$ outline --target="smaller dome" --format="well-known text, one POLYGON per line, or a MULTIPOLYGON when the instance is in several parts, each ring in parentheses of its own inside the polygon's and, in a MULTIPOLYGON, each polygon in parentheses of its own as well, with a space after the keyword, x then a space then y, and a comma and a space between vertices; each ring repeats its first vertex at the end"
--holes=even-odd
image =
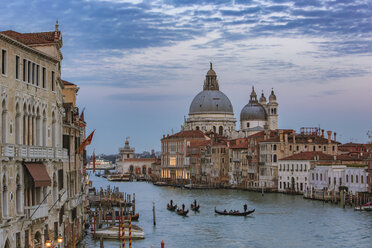
POLYGON ((244 107, 241 112, 240 117, 240 121, 253 121, 251 120, 260 121, 265 121, 267 120, 267 116, 265 108, 260 104, 256 102, 251 102, 244 106, 244 107))

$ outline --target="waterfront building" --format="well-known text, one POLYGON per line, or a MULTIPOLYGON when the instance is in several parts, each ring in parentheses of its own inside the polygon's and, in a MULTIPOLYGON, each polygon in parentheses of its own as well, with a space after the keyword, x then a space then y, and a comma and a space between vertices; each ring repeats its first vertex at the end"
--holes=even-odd
POLYGON ((324 153, 319 151, 315 152, 311 151, 312 152, 302 152, 280 159, 279 158, 278 173, 278 192, 295 193, 305 193, 308 188, 309 184, 309 171, 315 167, 318 161, 328 161, 333 159, 333 156, 324 153))
POLYGON ((53 32, 31 33, 20 33, 13 31, 0 32, 0 73, 1 99, 0 144, 1 148, 0 185, 1 192, 0 203, 0 247, 42 247, 47 239, 55 240, 58 235, 63 234, 63 221, 58 218, 65 214, 58 209, 63 208, 66 198, 58 198, 63 194, 67 181, 63 174, 64 162, 69 159, 68 150, 62 148, 62 132, 64 112, 62 94, 63 84, 61 80, 62 36, 57 24, 53 32))
POLYGON ((368 188, 367 177, 368 176, 367 167, 365 164, 342 164, 342 162, 335 163, 323 162, 319 162, 316 166, 309 171, 309 182, 310 190, 304 194, 317 198, 316 197, 316 194, 320 195, 319 199, 325 194, 328 196, 335 192, 339 192, 340 187, 345 187, 350 194, 355 195, 358 193, 364 193, 368 192, 368 188))
POLYGON ((187 149, 191 146, 191 142, 209 140, 210 138, 204 134, 201 130, 185 130, 178 133, 171 135, 164 136, 161 140, 161 149, 162 153, 161 160, 161 178, 163 181, 167 181, 175 183, 185 183, 190 181, 192 168, 194 165, 190 163, 190 159, 187 155, 187 149))
POLYGON ((86 221, 86 210, 85 200, 87 192, 86 171, 86 151, 79 153, 78 149, 86 136, 86 123, 84 119, 84 114, 79 112, 79 109, 76 105, 76 99, 79 88, 75 84, 62 80, 64 87, 62 91, 63 97, 63 105, 65 113, 63 119, 63 148, 67 150, 68 159, 64 161, 62 170, 59 170, 57 175, 54 175, 54 179, 58 178, 61 183, 57 189, 53 189, 53 199, 59 199, 57 204, 49 209, 57 212, 60 222, 62 222, 61 228, 63 231, 65 247, 72 247, 74 242, 76 243, 83 238, 84 224, 86 221))
POLYGON ((262 131, 251 135, 246 138, 242 138, 231 140, 229 142, 229 160, 230 164, 229 168, 230 182, 234 186, 253 190, 257 190, 259 187, 259 175, 260 141, 263 141, 266 136, 264 131, 262 131))
POLYGON ((127 139, 123 148, 120 148, 119 151, 120 156, 116 161, 116 172, 120 174, 128 174, 133 175, 137 177, 143 177, 148 179, 151 177, 152 171, 152 163, 156 162, 158 160, 155 156, 151 158, 139 158, 135 157, 135 148, 131 147, 130 147, 128 139, 127 139))
POLYGON ((278 188, 278 160, 292 155, 296 153, 312 151, 313 152, 320 151, 332 155, 337 155, 338 147, 338 143, 336 140, 336 132, 333 140, 331 139, 332 133, 331 131, 327 131, 328 137, 324 139, 324 130, 320 130, 319 128, 301 128, 300 134, 296 134, 295 130, 279 130, 272 138, 268 132, 267 135, 269 138, 260 142, 260 159, 259 176, 260 186, 270 190, 276 191, 278 188))

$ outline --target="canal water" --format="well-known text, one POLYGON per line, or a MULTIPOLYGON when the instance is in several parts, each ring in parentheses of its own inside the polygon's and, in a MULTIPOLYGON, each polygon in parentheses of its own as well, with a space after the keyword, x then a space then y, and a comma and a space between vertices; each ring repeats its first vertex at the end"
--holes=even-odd
MULTIPOLYGON (((276 194, 264 194, 252 192, 233 190, 191 190, 169 187, 160 187, 144 182, 110 182, 103 178, 92 176, 93 186, 97 188, 101 187, 105 188, 109 185, 113 187, 119 187, 120 191, 136 194, 136 209, 140 214, 139 222, 135 223, 144 229, 146 239, 133 241, 133 248, 150 248, 152 244, 156 248, 160 248, 161 240, 165 241, 165 247, 180 248, 211 247, 215 248, 238 247, 266 248, 271 247, 284 248, 297 247, 361 247, 372 248, 372 213, 355 211, 348 206, 344 209, 332 204, 316 201, 306 200, 299 196, 276 194), (200 213, 189 212, 189 217, 182 217, 166 209, 166 205, 171 199, 180 206, 183 202, 188 209, 191 202, 195 199, 201 204, 200 213), (214 215, 214 206, 221 210, 230 209, 242 211, 244 203, 248 204, 248 209, 256 209, 255 213, 247 217, 214 215), (153 201, 155 205, 157 226, 153 227, 153 201)), ((82 243, 89 247, 99 247, 99 241, 93 241, 92 236, 88 234, 82 243)), ((105 248, 120 248, 120 241, 104 241, 105 248)))

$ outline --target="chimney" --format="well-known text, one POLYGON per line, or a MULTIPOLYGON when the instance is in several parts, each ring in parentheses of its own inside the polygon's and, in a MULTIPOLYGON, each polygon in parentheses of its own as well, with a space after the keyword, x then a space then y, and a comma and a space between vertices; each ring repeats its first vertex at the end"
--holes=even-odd
POLYGON ((336 143, 336 132, 334 132, 334 140, 336 143))
POLYGON ((332 131, 327 131, 328 138, 328 142, 330 145, 331 141, 332 131))
POLYGON ((321 137, 324 138, 324 129, 322 129, 321 132, 322 132, 321 137))
POLYGON ((288 134, 286 132, 284 135, 285 143, 288 143, 288 134))
POLYGON ((292 132, 293 138, 293 142, 295 145, 296 141, 296 131, 294 130, 292 132))
POLYGON ((165 135, 163 135, 163 138, 165 138, 165 135))

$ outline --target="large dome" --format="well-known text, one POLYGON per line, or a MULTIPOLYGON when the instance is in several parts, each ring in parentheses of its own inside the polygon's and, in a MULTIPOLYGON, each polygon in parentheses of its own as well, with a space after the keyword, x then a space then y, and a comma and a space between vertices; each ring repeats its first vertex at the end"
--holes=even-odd
POLYGON ((244 106, 244 107, 241 112, 240 116, 240 120, 243 121, 260 120, 264 121, 267 120, 267 116, 265 108, 260 104, 256 102, 251 102, 244 106))
POLYGON ((203 90, 197 95, 195 97, 190 105, 189 114, 193 114, 216 113, 220 113, 233 114, 233 108, 231 103, 227 96, 225 94, 218 90, 203 90))

